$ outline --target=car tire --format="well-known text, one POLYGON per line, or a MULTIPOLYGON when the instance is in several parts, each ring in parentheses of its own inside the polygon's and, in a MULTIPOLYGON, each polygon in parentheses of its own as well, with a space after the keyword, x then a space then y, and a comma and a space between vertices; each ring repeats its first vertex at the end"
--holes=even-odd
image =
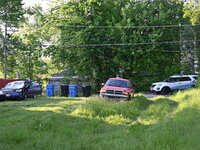
POLYGON ((22 98, 21 96, 21 100, 24 100, 28 98, 26 93, 23 93, 22 98))
POLYGON ((162 95, 168 95, 172 93, 171 89, 168 87, 164 87, 161 92, 162 95))
POLYGON ((132 98, 131 94, 130 96, 129 94, 128 100, 130 101, 132 98))
POLYGON ((132 97, 131 96, 130 94, 127 98, 124 98, 125 101, 130 101, 132 97))
POLYGON ((0 101, 1 102, 5 101, 6 99, 5 98, 1 98, 0 101))

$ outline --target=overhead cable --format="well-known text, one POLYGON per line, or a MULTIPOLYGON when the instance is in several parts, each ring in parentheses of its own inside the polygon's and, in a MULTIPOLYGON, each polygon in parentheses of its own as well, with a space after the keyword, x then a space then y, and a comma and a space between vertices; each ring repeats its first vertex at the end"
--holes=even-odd
POLYGON ((183 43, 196 42, 200 42, 200 40, 184 40, 182 41, 169 41, 159 42, 155 42, 139 43, 127 43, 111 44, 62 44, 64 45, 60 44, 13 44, 15 43, 8 44, 5 45, 4 43, 2 46, 38 46, 42 47, 40 46, 46 47, 51 46, 66 47, 70 48, 71 47, 76 47, 80 48, 87 47, 99 47, 116 46, 129 46, 146 45, 153 45, 170 44, 179 44, 183 43))

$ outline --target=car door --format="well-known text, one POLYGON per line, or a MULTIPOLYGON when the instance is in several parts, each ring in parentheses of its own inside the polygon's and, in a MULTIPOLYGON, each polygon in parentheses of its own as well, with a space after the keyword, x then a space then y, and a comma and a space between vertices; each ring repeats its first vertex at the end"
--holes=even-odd
POLYGON ((180 79, 179 86, 180 84, 179 89, 185 89, 189 88, 193 86, 193 82, 191 78, 187 77, 181 77, 180 79))
POLYGON ((178 90, 180 86, 180 79, 177 77, 170 77, 170 80, 167 82, 167 86, 171 88, 171 90, 178 90))
POLYGON ((34 88, 33 87, 32 82, 29 83, 28 94, 30 96, 32 96, 34 92, 34 88))
POLYGON ((41 86, 42 85, 37 84, 39 83, 32 82, 32 87, 31 85, 32 90, 32 94, 37 95, 41 94, 41 89, 42 91, 41 86))

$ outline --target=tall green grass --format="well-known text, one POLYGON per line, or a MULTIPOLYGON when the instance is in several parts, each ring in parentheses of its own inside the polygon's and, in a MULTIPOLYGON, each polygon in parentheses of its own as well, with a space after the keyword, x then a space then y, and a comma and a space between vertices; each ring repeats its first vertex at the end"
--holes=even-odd
POLYGON ((149 100, 143 96, 137 96, 131 101, 121 101, 105 100, 98 98, 92 98, 81 105, 75 110, 70 114, 73 116, 82 117, 90 119, 99 119, 104 121, 108 123, 117 124, 124 124, 129 125, 134 124, 138 122, 142 122, 144 124, 149 124, 156 123, 156 122, 167 118, 170 117, 174 109, 178 105, 177 102, 171 100, 165 99, 159 99, 154 101, 150 100, 149 100))
POLYGON ((97 97, 92 97, 88 99, 76 98, 51 98, 45 97, 34 99, 30 99, 26 101, 10 101, 0 103, 0 150, 75 150, 108 150, 112 149, 121 150, 128 150, 132 149, 137 150, 193 150, 199 149, 200 145, 199 141, 200 137, 199 133, 200 127, 200 89, 192 89, 185 91, 181 91, 171 96, 160 96, 152 99, 148 99, 143 96, 137 96, 130 101, 122 101, 104 100, 97 97))

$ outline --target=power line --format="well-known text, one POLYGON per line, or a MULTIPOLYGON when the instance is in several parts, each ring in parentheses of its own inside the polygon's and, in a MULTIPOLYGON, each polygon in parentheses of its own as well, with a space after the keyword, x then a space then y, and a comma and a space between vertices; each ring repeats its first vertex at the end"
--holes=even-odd
MULTIPOLYGON (((175 50, 152 50, 148 52, 151 52, 152 53, 152 52, 162 52, 162 53, 181 53, 181 51, 175 51, 175 50)), ((13 53, 21 56, 20 57, 22 57, 23 59, 30 59, 24 55, 12 49, 8 49, 9 52, 11 51, 13 53)), ((142 49, 142 50, 145 50, 148 51, 147 49, 142 49)), ((129 50, 129 51, 132 51, 132 50, 129 50)), ((140 50, 141 50, 141 49, 140 50)), ((133 52, 134 52, 134 51, 133 52)))
MULTIPOLYGON (((25 25, 36 26, 47 26, 62 27, 77 28, 104 28, 102 29, 107 28, 126 28, 124 29, 130 28, 134 28, 132 29, 137 28, 166 28, 181 27, 191 27, 200 26, 200 24, 193 25, 191 24, 183 24, 179 25, 181 24, 165 25, 158 25, 142 26, 101 26, 85 25, 67 25, 51 24, 44 24, 32 23, 28 23, 30 24, 25 23, 25 25)), ((12 23, 17 23, 15 22, 9 22, 12 23)), ((21 25, 20 27, 22 27, 21 25)))
POLYGON ((129 46, 146 45, 154 45, 171 44, 178 44, 192 42, 200 42, 200 40, 186 40, 182 41, 169 41, 159 42, 155 42, 139 43, 127 43, 111 44, 107 43, 109 44, 70 44, 66 45, 58 44, 3 44, 2 46, 29 46, 40 46, 47 47, 51 46, 66 47, 70 48, 71 47, 76 47, 80 48, 87 47, 99 47, 116 46, 129 46))
MULTIPOLYGON (((45 26, 43 25, 49 26, 53 26, 64 27, 79 28, 126 28, 124 29, 130 28, 134 28, 132 29, 139 28, 166 28, 179 27, 183 27, 194 26, 189 24, 185 25, 169 25, 153 26, 92 26, 88 25, 90 26, 80 25, 63 25, 47 24, 42 24, 37 26, 45 26)), ((200 24, 198 25, 195 26, 200 26, 200 24)))

